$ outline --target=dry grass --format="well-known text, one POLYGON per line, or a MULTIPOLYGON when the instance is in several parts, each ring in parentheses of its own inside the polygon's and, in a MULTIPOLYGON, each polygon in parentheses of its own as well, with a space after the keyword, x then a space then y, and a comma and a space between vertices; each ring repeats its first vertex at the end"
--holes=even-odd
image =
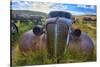
MULTIPOLYGON (((14 38, 11 39, 16 39, 16 38, 18 39, 14 42, 13 40, 11 43, 11 44, 15 45, 11 47, 13 47, 12 52, 12 65, 17 66, 28 65, 32 65, 47 64, 53 64, 57 62, 53 61, 54 59, 55 61, 55 57, 52 61, 52 59, 48 59, 47 54, 48 53, 44 50, 45 51, 41 51, 36 53, 28 53, 27 56, 23 55, 19 50, 18 45, 18 41, 20 37, 20 35, 21 37, 23 33, 28 30, 32 28, 32 24, 24 25, 26 24, 17 24, 20 26, 18 26, 20 33, 19 31, 19 35, 14 35, 14 38)), ((83 31, 87 33, 91 38, 93 41, 95 48, 93 56, 89 59, 91 59, 91 61, 96 61, 96 29, 93 29, 86 24, 77 24, 77 23, 73 25, 73 27, 78 28, 79 28, 83 31)), ((78 55, 76 57, 75 53, 71 54, 67 51, 67 52, 64 53, 64 57, 62 57, 59 63, 66 63, 79 62, 90 61, 86 59, 86 57, 78 55)))

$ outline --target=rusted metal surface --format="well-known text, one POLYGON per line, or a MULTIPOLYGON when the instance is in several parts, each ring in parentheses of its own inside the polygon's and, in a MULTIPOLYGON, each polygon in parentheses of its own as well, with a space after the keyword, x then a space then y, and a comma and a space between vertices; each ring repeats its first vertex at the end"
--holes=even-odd
MULTIPOLYGON (((65 24, 63 20, 62 23, 61 20, 58 19, 56 22, 48 22, 46 27, 47 35, 47 47, 48 53, 50 57, 58 57, 56 58, 63 56, 66 44, 66 40, 68 33, 69 28, 67 24, 66 23, 65 24), (60 22, 59 22, 59 21, 60 21, 60 22)), ((56 18, 55 19, 56 21, 56 18)))

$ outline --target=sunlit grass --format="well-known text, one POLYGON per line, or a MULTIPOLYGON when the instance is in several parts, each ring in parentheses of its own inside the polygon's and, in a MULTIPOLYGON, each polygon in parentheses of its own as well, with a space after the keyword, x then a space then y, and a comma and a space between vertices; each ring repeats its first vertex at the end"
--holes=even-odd
MULTIPOLYGON (((56 59, 51 60, 53 59, 48 59, 47 51, 45 50, 43 50, 35 52, 30 52, 24 55, 19 49, 18 44, 19 46, 19 41, 20 37, 24 34, 23 33, 33 28, 34 24, 30 22, 30 23, 27 24, 18 22, 18 24, 16 24, 19 30, 19 33, 12 36, 14 37, 10 38, 14 40, 12 41, 11 42, 12 45, 11 46, 13 47, 12 52, 12 65, 17 66, 28 65, 32 65, 47 64, 53 64, 57 62, 53 61, 56 59)), ((79 24, 75 23, 77 24, 72 25, 76 27, 74 28, 79 28, 84 32, 86 32, 89 36, 89 38, 90 36, 93 42, 95 47, 94 52, 92 57, 90 57, 90 60, 86 59, 88 58, 79 54, 74 53, 70 53, 66 48, 66 50, 64 54, 64 57, 61 58, 59 63, 67 63, 78 62, 91 61, 89 60, 94 61, 96 61, 96 29, 93 29, 87 26, 87 24, 79 24)))

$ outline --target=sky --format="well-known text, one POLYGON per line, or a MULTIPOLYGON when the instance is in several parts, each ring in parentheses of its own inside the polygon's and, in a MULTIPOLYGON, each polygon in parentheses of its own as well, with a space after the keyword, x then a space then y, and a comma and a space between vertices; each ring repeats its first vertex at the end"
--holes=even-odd
POLYGON ((96 15, 96 6, 94 5, 87 5, 77 4, 73 4, 59 3, 43 2, 28 1, 14 0, 12 0, 11 5, 10 3, 10 8, 13 10, 27 10, 38 11, 48 13, 53 10, 58 10, 67 11, 71 13, 73 14, 71 15, 96 15))

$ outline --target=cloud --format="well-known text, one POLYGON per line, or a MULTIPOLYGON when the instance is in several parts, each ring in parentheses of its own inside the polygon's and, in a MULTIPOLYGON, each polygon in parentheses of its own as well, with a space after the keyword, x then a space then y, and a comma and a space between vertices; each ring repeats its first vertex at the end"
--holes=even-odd
POLYGON ((82 8, 91 9, 95 9, 97 7, 93 5, 77 5, 77 7, 82 8))
POLYGON ((68 4, 54 3, 47 2, 49 3, 45 2, 41 2, 27 1, 23 1, 19 0, 21 1, 17 0, 13 0, 12 2, 12 6, 11 4, 12 8, 10 9, 19 10, 26 10, 39 11, 47 13, 53 10, 57 10, 68 11, 72 13, 74 15, 78 15, 81 14, 79 15, 88 14, 96 14, 96 6, 92 5, 80 5, 68 4))
POLYGON ((67 4, 58 4, 60 3, 51 5, 52 10, 62 10, 71 12, 73 15, 85 15, 83 14, 87 15, 86 14, 92 15, 96 14, 95 9, 96 7, 93 5, 81 5, 67 4))
POLYGON ((27 1, 15 1, 13 2, 12 0, 11 9, 18 10, 27 10, 32 8, 32 3, 31 3, 27 1))
POLYGON ((50 8, 53 9, 57 9, 62 10, 60 9, 66 10, 67 8, 68 7, 63 5, 63 4, 58 3, 54 3, 50 5, 50 8))
POLYGON ((26 10, 39 11, 47 13, 50 11, 49 5, 51 4, 49 3, 44 2, 40 2, 26 1, 16 1, 12 2, 12 6, 11 4, 12 8, 10 9, 19 10, 26 10))
POLYGON ((86 12, 74 11, 66 10, 69 12, 73 15, 96 15, 96 13, 86 12))
POLYGON ((32 10, 33 10, 37 11, 35 10, 47 13, 51 10, 50 9, 49 7, 51 3, 41 2, 34 2, 32 6, 32 10))

